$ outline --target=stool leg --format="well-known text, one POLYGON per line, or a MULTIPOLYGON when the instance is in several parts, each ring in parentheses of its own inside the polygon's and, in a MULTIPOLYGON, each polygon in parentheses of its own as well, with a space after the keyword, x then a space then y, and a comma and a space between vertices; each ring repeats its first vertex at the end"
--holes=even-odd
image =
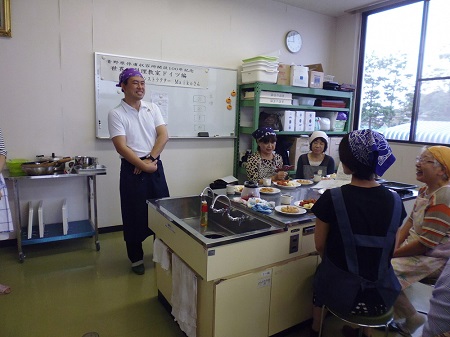
POLYGON ((363 329, 364 328, 360 326, 358 329, 358 337, 362 337, 363 329))
POLYGON ((319 337, 323 336, 322 335, 323 323, 324 320, 325 306, 324 304, 322 307, 320 322, 319 335, 319 337))
POLYGON ((388 337, 389 331, 389 323, 386 323, 385 328, 385 337, 388 337))

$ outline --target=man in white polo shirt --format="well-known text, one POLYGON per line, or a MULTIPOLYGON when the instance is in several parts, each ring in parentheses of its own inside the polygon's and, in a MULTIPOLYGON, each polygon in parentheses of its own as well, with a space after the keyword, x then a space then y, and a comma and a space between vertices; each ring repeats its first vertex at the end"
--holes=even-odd
POLYGON ((109 133, 116 150, 121 158, 120 185, 120 192, 124 239, 126 243, 127 253, 132 265, 132 271, 140 276, 145 273, 142 242, 153 233, 148 227, 148 213, 146 199, 169 197, 169 192, 160 155, 168 140, 168 133, 165 122, 157 105, 153 103, 143 101, 145 94, 145 79, 137 69, 131 68, 125 68, 120 75, 118 87, 122 88, 124 96, 120 104, 109 112, 108 119, 109 133))

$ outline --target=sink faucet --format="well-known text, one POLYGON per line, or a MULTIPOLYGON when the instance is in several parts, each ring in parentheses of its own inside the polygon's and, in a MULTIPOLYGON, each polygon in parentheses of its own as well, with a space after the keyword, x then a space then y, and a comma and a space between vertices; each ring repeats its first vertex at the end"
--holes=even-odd
POLYGON ((205 190, 207 192, 207 196, 209 194, 211 194, 211 200, 214 199, 214 195, 215 195, 213 191, 210 187, 209 188, 208 186, 204 188, 200 195, 201 199, 201 200, 205 200, 203 198, 205 194, 205 190))
POLYGON ((230 214, 231 208, 231 202, 228 196, 227 196, 223 194, 216 196, 211 206, 210 207, 214 213, 220 213, 224 214, 226 213, 229 220, 232 221, 239 221, 239 223, 248 218, 245 214, 240 217, 234 217, 230 214), (224 208, 218 209, 214 208, 216 201, 221 197, 225 198, 228 202, 228 208, 224 208))

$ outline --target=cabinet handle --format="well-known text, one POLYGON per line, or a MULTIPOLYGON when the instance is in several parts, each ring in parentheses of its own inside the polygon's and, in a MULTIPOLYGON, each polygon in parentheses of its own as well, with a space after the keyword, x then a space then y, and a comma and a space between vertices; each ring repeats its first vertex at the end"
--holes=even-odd
POLYGON ((165 227, 169 229, 172 233, 175 233, 175 231, 172 227, 170 223, 166 223, 165 227))
POLYGON ((303 228, 302 234, 303 232, 303 236, 314 234, 315 230, 315 225, 311 226, 303 228))

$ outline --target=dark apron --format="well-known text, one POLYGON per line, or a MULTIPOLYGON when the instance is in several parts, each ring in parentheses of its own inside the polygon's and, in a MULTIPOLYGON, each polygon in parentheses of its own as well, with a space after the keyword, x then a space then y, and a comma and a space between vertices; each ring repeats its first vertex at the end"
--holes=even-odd
POLYGON ((326 156, 320 165, 321 166, 311 166, 306 155, 302 157, 302 161, 303 175, 304 179, 312 179, 316 173, 317 175, 319 170, 323 171, 322 172, 322 176, 328 175, 327 174, 329 157, 326 156))
POLYGON ((153 173, 142 172, 138 174, 133 173, 135 167, 124 159, 122 159, 120 175, 120 188, 121 206, 123 226, 124 240, 132 242, 141 242, 154 233, 148 227, 148 207, 146 201, 149 199, 160 198, 169 196, 169 192, 164 173, 163 165, 161 160, 158 161, 158 169, 153 173))
POLYGON ((324 304, 332 310, 345 314, 350 314, 354 306, 355 299, 360 291, 371 288, 375 288, 378 292, 383 300, 386 308, 390 308, 393 304, 400 292, 401 288, 393 269, 390 265, 389 255, 395 240, 395 235, 400 221, 401 213, 401 200, 397 193, 393 192, 394 198, 394 207, 390 225, 386 237, 382 237, 353 234, 350 224, 340 188, 336 188, 330 190, 344 246, 346 260, 349 271, 346 271, 334 265, 325 254, 321 264, 318 266, 314 280, 315 295, 318 303, 324 304), (356 250, 356 246, 380 248, 382 253, 378 270, 378 279, 375 281, 370 281, 359 276, 359 269, 356 250))

